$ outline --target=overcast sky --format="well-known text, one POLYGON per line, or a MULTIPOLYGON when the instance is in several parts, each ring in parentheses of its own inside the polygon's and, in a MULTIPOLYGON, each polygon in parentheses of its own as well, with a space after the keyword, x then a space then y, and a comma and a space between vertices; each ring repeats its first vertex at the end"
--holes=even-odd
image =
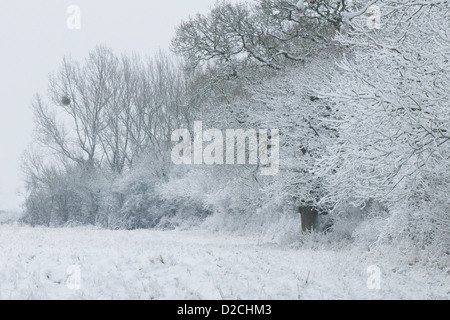
POLYGON ((153 55, 159 48, 168 49, 170 41, 174 34, 174 28, 183 19, 198 12, 206 12, 214 4, 215 0, 93 0, 44 0, 32 1, 0 0, 0 210, 19 209, 23 199, 18 193, 22 185, 22 175, 19 162, 22 153, 32 141, 32 113, 29 105, 35 93, 45 93, 49 73, 56 70, 65 54, 81 60, 98 44, 103 44, 112 48, 117 52, 135 52, 145 55, 153 55), (73 4, 81 8, 81 30, 68 30, 66 23, 68 19, 67 8, 73 4))

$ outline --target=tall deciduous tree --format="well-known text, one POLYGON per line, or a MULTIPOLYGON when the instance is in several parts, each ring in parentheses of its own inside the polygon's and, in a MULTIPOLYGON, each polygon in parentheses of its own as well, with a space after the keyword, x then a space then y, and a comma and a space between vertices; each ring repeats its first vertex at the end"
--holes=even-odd
POLYGON ((450 207, 449 198, 441 192, 450 188, 450 105, 450 61, 449 33, 450 13, 447 1, 429 1, 419 2, 386 0, 378 2, 382 16, 380 29, 369 29, 366 19, 355 20, 350 35, 338 37, 341 44, 353 47, 353 53, 339 63, 340 69, 319 91, 321 97, 328 99, 334 115, 331 119, 324 119, 324 123, 339 132, 337 143, 329 149, 328 155, 320 161, 319 172, 327 178, 329 189, 327 199, 335 203, 353 201, 362 204, 373 198, 390 206, 393 215, 404 222, 403 226, 390 227, 400 233, 404 229, 416 230, 415 238, 437 232, 448 241, 449 219, 448 214, 450 207))

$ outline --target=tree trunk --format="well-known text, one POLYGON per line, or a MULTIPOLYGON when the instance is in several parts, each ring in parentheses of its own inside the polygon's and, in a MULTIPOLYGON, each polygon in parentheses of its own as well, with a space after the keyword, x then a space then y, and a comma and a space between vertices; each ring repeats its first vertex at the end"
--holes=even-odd
POLYGON ((317 230, 318 218, 318 211, 315 209, 311 207, 299 207, 298 210, 301 215, 302 229, 302 233, 312 232, 317 230))

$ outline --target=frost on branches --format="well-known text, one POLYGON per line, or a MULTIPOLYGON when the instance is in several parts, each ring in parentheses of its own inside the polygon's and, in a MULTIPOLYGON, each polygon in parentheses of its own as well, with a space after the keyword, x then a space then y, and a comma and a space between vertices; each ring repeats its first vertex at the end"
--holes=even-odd
POLYGON ((278 69, 282 69, 286 60, 291 61, 303 62, 308 57, 315 56, 320 51, 334 46, 333 36, 343 25, 364 14, 374 1, 362 4, 358 1, 336 0, 312 0, 306 1, 286 0, 259 0, 251 3, 241 3, 233 4, 224 1, 220 2, 206 15, 197 15, 182 23, 177 29, 176 36, 172 42, 172 47, 175 52, 185 58, 191 68, 213 64, 225 66, 229 69, 227 74, 236 76, 242 67, 251 63, 278 69))
POLYGON ((375 200, 389 207, 389 214, 375 217, 380 223, 373 224, 372 231, 377 241, 389 240, 404 235, 421 245, 434 244, 446 249, 450 243, 450 199, 448 195, 450 188, 450 63, 449 30, 450 17, 448 1, 423 1, 419 3, 408 1, 377 1, 382 13, 380 30, 371 30, 367 28, 365 19, 355 19, 350 34, 337 37, 340 43, 354 49, 339 64, 339 69, 319 92, 319 96, 327 99, 333 108, 333 117, 322 121, 339 132, 339 136, 335 144, 328 149, 327 155, 320 160, 317 172, 327 180, 328 194, 324 200, 336 203, 354 202, 359 205, 375 200))

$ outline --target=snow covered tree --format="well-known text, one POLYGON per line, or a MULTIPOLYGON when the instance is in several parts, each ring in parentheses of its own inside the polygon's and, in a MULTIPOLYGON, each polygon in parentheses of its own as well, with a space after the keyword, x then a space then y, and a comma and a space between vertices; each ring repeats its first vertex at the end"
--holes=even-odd
POLYGON ((224 198, 223 187, 229 190, 228 201, 223 200, 229 210, 239 212, 245 208, 253 208, 246 215, 261 212, 263 207, 274 215, 276 210, 295 211, 295 207, 314 209, 326 214, 328 206, 319 204, 324 192, 321 178, 311 173, 316 159, 321 156, 325 147, 331 143, 336 133, 317 119, 329 114, 328 106, 317 99, 311 89, 322 85, 322 76, 339 56, 344 48, 332 41, 338 25, 364 14, 367 6, 355 4, 348 7, 345 1, 309 3, 308 10, 300 12, 296 2, 267 0, 250 5, 220 2, 207 15, 199 15, 180 25, 172 45, 175 51, 186 59, 188 66, 197 70, 197 87, 193 92, 203 98, 196 100, 199 111, 197 115, 208 126, 214 128, 279 128, 281 132, 281 171, 276 177, 267 179, 258 178, 257 168, 249 166, 243 173, 232 170, 211 170, 211 175, 200 172, 199 181, 204 181, 204 176, 211 176, 218 182, 224 175, 229 178, 225 186, 216 185, 221 191, 220 199, 224 198), (236 195, 234 190, 239 190, 239 185, 252 185, 247 195, 236 195), (240 175, 239 179, 234 178, 236 174, 240 175), (352 16, 345 16, 351 12, 352 16))
POLYGON ((311 44, 314 44, 324 38, 323 34, 315 38, 321 32, 319 26, 302 20, 293 4, 288 2, 262 1, 261 4, 251 5, 243 3, 233 4, 226 2, 220 2, 206 15, 198 15, 181 24, 178 28, 176 36, 172 44, 174 51, 186 58, 192 68, 210 62, 229 67, 229 74, 234 76, 243 63, 253 62, 274 68, 279 68, 283 59, 289 59, 301 61, 311 52, 311 44), (305 44, 300 47, 299 43, 305 44))
POLYGON ((450 111, 449 104, 450 66, 449 29, 450 13, 447 1, 424 1, 420 2, 383 0, 377 2, 381 13, 381 29, 368 28, 367 17, 359 17, 353 21, 351 30, 348 35, 341 35, 338 39, 341 44, 352 48, 353 52, 339 63, 340 68, 322 88, 316 91, 319 97, 327 99, 333 110, 333 117, 323 119, 323 123, 339 132, 337 143, 329 147, 327 155, 320 160, 317 173, 327 180, 328 194, 321 200, 338 205, 349 201, 360 207, 372 199, 384 204, 391 210, 384 229, 377 230, 376 239, 387 240, 400 235, 406 235, 423 245, 442 242, 449 243, 449 218, 450 204, 448 196, 442 192, 450 189, 450 111))
POLYGON ((192 69, 210 63, 227 67, 227 76, 235 76, 243 65, 252 62, 260 65, 278 69, 282 67, 284 61, 304 61, 306 57, 316 55, 318 51, 334 45, 333 38, 336 32, 346 23, 359 16, 363 15, 374 1, 362 4, 345 0, 333 1, 329 0, 307 1, 281 0, 260 0, 253 3, 240 3, 234 4, 224 1, 218 2, 211 12, 205 15, 197 15, 182 23, 177 29, 176 36, 172 43, 173 50, 184 57, 192 69))

